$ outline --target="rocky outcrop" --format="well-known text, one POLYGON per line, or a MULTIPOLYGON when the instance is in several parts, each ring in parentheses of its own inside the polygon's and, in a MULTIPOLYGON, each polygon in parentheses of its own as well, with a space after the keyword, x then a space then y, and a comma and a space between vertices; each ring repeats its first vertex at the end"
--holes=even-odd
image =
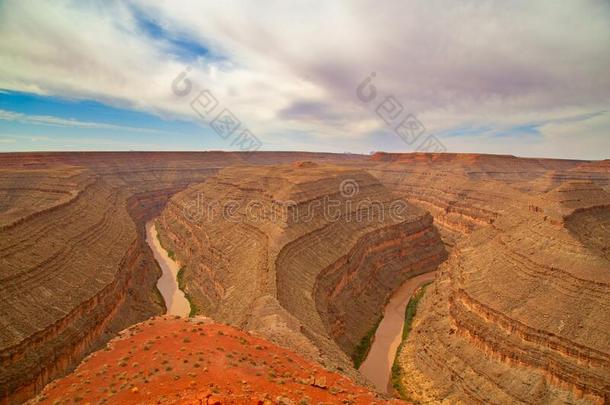
POLYGON ((415 275, 432 270, 445 258, 445 250, 428 214, 396 197, 370 175, 362 171, 326 165, 298 165, 265 167, 237 167, 224 169, 201 185, 193 186, 172 198, 158 222, 163 244, 173 251, 184 266, 185 291, 200 312, 215 319, 256 331, 279 343, 336 368, 355 374, 348 357, 356 344, 376 322, 388 296, 405 280, 415 275))
POLYGON ((610 197, 595 180, 575 181, 567 171, 564 178, 572 178, 548 189, 549 183, 540 181, 544 176, 525 182, 494 181, 490 186, 496 196, 505 195, 504 201, 491 199, 486 202, 499 214, 493 223, 479 227, 460 240, 447 262, 442 265, 439 276, 420 304, 415 326, 399 357, 404 377, 403 385, 408 389, 410 398, 419 401, 441 401, 476 403, 606 403, 610 397, 610 342, 607 337, 610 326, 610 274, 608 221, 610 197))
POLYGON ((41 389, 45 383, 69 370, 85 356, 127 326, 164 311, 154 285, 160 272, 144 239, 144 223, 158 216, 161 238, 185 266, 182 274, 186 291, 198 312, 256 333, 359 380, 348 357, 354 345, 375 324, 388 295, 409 277, 435 268, 447 255, 434 226, 451 252, 434 285, 428 288, 399 359, 412 399, 474 403, 600 403, 609 402, 609 279, 610 180, 607 163, 530 159, 507 156, 439 154, 377 155, 369 160, 357 155, 210 152, 206 153, 63 153, 0 154, 0 403, 19 403, 41 389))
POLYGON ((182 404, 236 404, 249 403, 272 404, 321 403, 383 404, 388 403, 400 404, 405 402, 385 399, 339 374, 331 372, 296 354, 261 338, 226 325, 214 323, 208 318, 199 317, 188 320, 164 317, 151 319, 122 332, 105 349, 92 354, 71 374, 49 385, 31 404, 54 404, 59 401, 90 403, 141 404, 145 403, 182 404))

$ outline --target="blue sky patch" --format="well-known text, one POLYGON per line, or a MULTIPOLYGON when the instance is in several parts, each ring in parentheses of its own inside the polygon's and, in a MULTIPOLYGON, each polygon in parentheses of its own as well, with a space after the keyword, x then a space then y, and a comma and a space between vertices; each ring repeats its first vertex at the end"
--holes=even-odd
POLYGON ((207 125, 193 121, 164 119, 152 114, 113 106, 90 100, 76 100, 18 92, 0 90, 0 151, 25 150, 188 150, 223 149, 227 148, 226 142, 219 138, 207 125))
POLYGON ((163 51, 171 55, 184 62, 191 62, 201 58, 212 60, 223 60, 219 55, 213 54, 209 48, 195 39, 184 33, 171 32, 166 29, 161 22, 150 16, 142 10, 132 5, 130 8, 140 31, 146 36, 157 42, 163 51))

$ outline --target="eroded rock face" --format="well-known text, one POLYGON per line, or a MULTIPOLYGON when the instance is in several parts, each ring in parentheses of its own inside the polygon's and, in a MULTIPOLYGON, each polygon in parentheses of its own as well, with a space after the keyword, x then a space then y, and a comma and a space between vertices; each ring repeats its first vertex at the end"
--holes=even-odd
POLYGON ((568 170, 585 163, 581 161, 519 158, 508 155, 410 153, 404 154, 376 153, 365 167, 386 186, 432 214, 445 242, 449 248, 478 228, 491 224, 513 206, 511 197, 506 187, 516 188, 527 193, 549 190, 567 180, 585 178, 582 174, 569 174, 568 170))
MULTIPOLYGON (((35 394, 48 382, 75 366, 86 354, 111 338, 117 331, 165 310, 155 286, 160 272, 145 241, 144 224, 159 213, 171 196, 193 183, 201 182, 224 166, 245 161, 243 155, 218 152, 204 153, 20 153, 0 154, 0 403, 19 403, 35 394)), ((263 153, 250 156, 252 162, 258 164, 272 160, 293 162, 298 155, 287 153, 270 154, 263 153)), ((325 161, 334 155, 310 154, 303 158, 312 161, 325 161)))
POLYGON ((20 403, 127 326, 164 311, 154 288, 159 273, 144 239, 144 223, 164 212, 159 222, 162 237, 185 267, 186 291, 201 312, 253 332, 357 378, 347 354, 376 320, 387 295, 409 276, 433 269, 446 255, 432 224, 432 216, 451 255, 420 305, 412 335, 400 358, 413 399, 461 401, 468 403, 601 403, 609 401, 610 259, 610 173, 608 161, 586 162, 476 155, 435 154, 377 155, 371 161, 355 155, 254 153, 247 160, 240 154, 214 152, 206 153, 86 153, 0 154, 0 403, 20 403), (198 216, 209 203, 239 202, 239 208, 229 204, 226 220, 198 216), (412 203, 400 218, 387 215, 378 222, 378 212, 391 213, 392 203, 402 196, 412 203), (372 221, 356 220, 366 206, 372 221), (334 217, 336 200, 341 208, 338 220, 334 217), (245 201, 260 202, 246 211, 245 201), (271 163, 285 163, 281 166, 259 167, 271 163))
MULTIPOLYGON (((606 403, 610 395, 610 263, 608 255, 610 240, 607 224, 610 217, 610 195, 606 190, 608 178, 598 172, 590 174, 577 164, 570 169, 537 170, 536 177, 517 163, 512 174, 504 173, 501 178, 487 180, 487 186, 481 187, 474 180, 462 183, 461 188, 475 190, 481 204, 497 215, 492 223, 476 227, 458 238, 450 257, 441 267, 439 276, 420 304, 414 330, 398 358, 405 373, 403 383, 412 399, 420 401, 441 400, 470 403, 606 403)), ((437 179, 445 176, 432 167, 425 176, 437 179)))
MULTIPOLYGON (((119 312, 128 310, 124 307, 134 276, 131 272, 143 262, 137 246, 137 234, 127 212, 125 193, 115 191, 101 180, 92 180, 75 191, 73 199, 59 203, 37 215, 30 215, 3 230, 0 242, 0 258, 2 266, 0 313, 0 354, 2 365, 0 372, 0 384, 4 396, 8 393, 16 402, 26 398, 81 357, 101 336, 119 312), (102 256, 105 263, 95 265, 102 256)), ((155 314, 152 304, 147 316, 155 314)))
POLYGON ((435 269, 447 254, 429 215, 399 198, 364 171, 326 165, 286 165, 266 167, 237 167, 224 169, 201 185, 193 186, 173 198, 158 221, 161 237, 184 266, 185 289, 196 307, 212 318, 256 331, 279 343, 332 366, 354 373, 349 356, 357 343, 376 322, 389 294, 409 277, 435 269))

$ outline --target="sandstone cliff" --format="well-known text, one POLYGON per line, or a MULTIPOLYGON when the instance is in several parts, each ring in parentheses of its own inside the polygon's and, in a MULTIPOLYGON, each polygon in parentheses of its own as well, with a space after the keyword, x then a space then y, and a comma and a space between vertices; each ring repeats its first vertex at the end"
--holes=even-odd
POLYGON ((435 268, 446 254, 432 223, 433 218, 451 255, 421 303, 413 332, 399 356, 413 400, 479 403, 608 403, 609 367, 610 179, 608 162, 583 162, 466 154, 379 154, 369 160, 357 155, 254 153, 246 160, 242 154, 209 152, 205 153, 45 153, 0 155, 0 403, 18 403, 36 393, 49 381, 74 367, 85 355, 113 337, 117 331, 164 311, 154 285, 160 273, 144 240, 144 223, 160 215, 161 236, 185 267, 183 275, 187 293, 199 312, 253 332, 358 379, 349 358, 355 344, 375 324, 388 295, 408 277, 435 268), (405 197, 411 204, 395 205, 405 197))
MULTIPOLYGON (((548 159, 519 158, 507 155, 410 153, 404 154, 376 153, 367 164, 360 164, 389 188, 432 214, 447 246, 452 248, 458 241, 478 228, 491 224, 512 206, 511 198, 507 192, 508 188, 515 189, 528 193, 540 191, 546 186, 547 190, 565 181, 568 170, 573 169, 586 162, 579 161, 548 159)), ((579 175, 572 174, 576 179, 583 178, 579 175)))
MULTIPOLYGON (((128 215, 126 194, 114 189, 100 179, 92 179, 73 191, 73 199, 58 202, 34 214, 25 213, 24 217, 4 229, 0 241, 0 259, 2 270, 0 282, 0 357, 2 365, 0 376, 1 397, 19 401, 26 398, 78 360, 108 331, 113 320, 119 315, 129 319, 131 310, 125 304, 135 300, 146 300, 149 304, 139 316, 146 317, 155 314, 154 296, 133 292, 136 271, 143 265, 143 258, 138 247, 136 230, 128 215)), ((154 280, 155 276, 153 271, 149 280, 154 280)), ((151 294, 153 284, 148 284, 151 294)))
MULTIPOLYGON (((610 395, 610 262, 608 252, 610 248, 610 195, 604 189, 607 179, 578 170, 538 170, 536 177, 517 164, 511 171, 481 187, 472 180, 460 184, 461 189, 473 188, 482 205, 495 214, 494 221, 473 228, 459 238, 448 261, 443 264, 439 276, 420 304, 414 330, 398 358, 404 372, 403 384, 412 400, 475 403, 607 403, 610 395)), ((433 166, 424 176, 435 179, 445 176, 433 166)))
MULTIPOLYGON (((134 323, 163 312, 164 308, 155 285, 160 272, 145 241, 144 224, 159 214, 170 197, 190 184, 202 181, 223 167, 246 160, 241 154, 219 152, 197 153, 13 153, 0 155, 0 403, 20 403, 41 389, 47 382, 71 369, 83 356, 108 340, 118 331, 134 323)), ((253 154, 249 160, 257 164, 273 161, 291 161, 303 155, 282 152, 253 154)), ((308 154, 308 159, 322 161, 336 158, 329 154, 308 154)))
POLYGON ((390 192, 372 176, 360 170, 324 165, 297 164, 266 167, 235 167, 224 169, 201 185, 193 186, 171 199, 158 223, 163 244, 171 249, 184 267, 185 290, 199 312, 218 320, 259 332, 272 340, 356 376, 349 358, 356 344, 376 322, 390 293, 409 277, 432 270, 445 258, 445 251, 428 213, 408 204, 390 192))

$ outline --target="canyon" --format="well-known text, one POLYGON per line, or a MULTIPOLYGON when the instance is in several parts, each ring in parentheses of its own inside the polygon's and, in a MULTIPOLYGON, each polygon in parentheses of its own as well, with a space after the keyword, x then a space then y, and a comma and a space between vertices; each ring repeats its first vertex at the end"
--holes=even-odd
POLYGON ((365 360, 359 368, 359 371, 364 375, 367 380, 371 381, 380 392, 391 392, 389 385, 392 368, 397 351, 401 342, 407 305, 414 291, 420 286, 433 281, 436 276, 436 271, 419 275, 411 278, 401 285, 393 294, 384 309, 383 318, 376 329, 371 346, 365 360))
POLYGON ((390 160, 381 175, 434 213, 449 245, 453 246, 449 259, 440 266, 439 274, 420 304, 412 336, 398 356, 410 400, 478 403, 607 403, 610 395, 610 264, 608 257, 610 238, 608 222, 610 196, 608 162, 588 163, 492 157, 503 162, 483 172, 480 165, 473 170, 472 162, 482 157, 455 156, 405 156, 390 160), (429 191, 416 185, 419 180, 394 182, 394 172, 406 166, 416 179, 424 169, 427 177, 434 177, 433 190, 443 189, 445 197, 431 198, 429 191), (431 158, 441 161, 432 168, 418 160, 431 158))
MULTIPOLYGON (((157 153, 76 152, 72 153, 0 153, 0 403, 21 403, 41 390, 48 382, 74 368, 85 355, 98 348, 126 327, 165 312, 165 305, 155 285, 161 272, 146 242, 145 224, 159 214, 171 196, 193 183, 201 182, 224 166, 245 162, 243 156, 224 152, 196 153, 157 153)), ((294 161, 295 155, 291 153, 273 154, 274 161, 294 161)), ((272 156, 263 153, 250 159, 255 164, 266 163, 272 156)), ((312 154, 309 158, 323 161, 336 158, 328 154, 312 154)))
MULTIPOLYGON (((60 399, 79 373, 93 373, 122 356, 119 341, 93 355, 122 330, 152 332, 145 322, 154 323, 166 336, 182 333, 195 319, 246 339, 253 336, 329 373, 327 378, 346 378, 352 385, 345 391, 370 396, 375 387, 354 365, 353 359, 362 340, 376 328, 392 295, 413 278, 436 270, 436 276, 419 305, 412 332, 396 356, 409 400, 421 402, 504 403, 604 403, 610 401, 610 162, 520 158, 512 156, 469 154, 377 154, 371 155, 275 152, 123 153, 0 153, 0 403, 21 403, 36 396, 50 382, 69 373, 86 357, 75 373, 49 386, 37 400, 60 399), (153 318, 168 311, 156 284, 162 271, 147 241, 146 223, 155 224, 161 244, 181 264, 180 285, 191 308, 192 319, 153 318)), ((139 351, 129 354, 130 361, 152 368, 156 360, 139 351)), ((129 388, 106 398, 137 402, 138 393, 129 388)), ((164 341, 161 351, 180 358, 179 347, 164 341)), ((188 398, 193 399, 202 393, 195 389, 188 398)), ((374 342, 369 354, 378 357, 374 342)), ((199 332, 182 339, 198 339, 199 332)), ((126 341, 139 346, 144 340, 126 341)))
POLYGON ((161 246, 156 229, 153 221, 149 221, 146 225, 146 241, 154 255, 155 259, 161 268, 162 274, 157 283, 157 288, 163 298, 167 314, 185 317, 189 315, 191 311, 190 304, 179 286, 178 277, 180 273, 179 265, 170 256, 170 252, 168 252, 161 246))
POLYGON ((200 185, 192 186, 172 198, 159 218, 158 227, 162 244, 176 253, 176 257, 184 266, 185 291, 197 310, 214 319, 256 332, 273 342, 286 346, 333 369, 339 369, 355 378, 360 378, 349 358, 360 340, 376 323, 386 301, 394 288, 410 277, 435 269, 446 256, 445 250, 428 214, 394 195, 369 174, 361 170, 310 162, 297 162, 293 164, 258 167, 231 167, 223 169, 200 185), (404 211, 391 215, 394 202, 404 202, 404 211), (188 212, 194 206, 199 206, 200 212, 188 212))

